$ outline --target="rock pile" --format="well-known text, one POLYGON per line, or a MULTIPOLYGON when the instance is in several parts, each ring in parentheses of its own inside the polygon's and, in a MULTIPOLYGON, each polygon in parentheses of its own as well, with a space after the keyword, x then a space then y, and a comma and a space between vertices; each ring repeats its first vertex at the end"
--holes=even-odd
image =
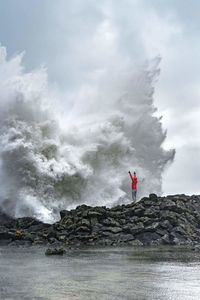
POLYGON ((6 244, 42 244, 66 246, 75 245, 75 246, 88 245, 107 245, 111 246, 130 245, 154 245, 167 244, 171 245, 190 244, 195 244, 200 243, 200 196, 193 196, 177 195, 162 197, 157 197, 154 193, 146 197, 142 198, 139 202, 126 205, 117 206, 112 208, 100 207, 92 207, 85 205, 78 206, 76 209, 69 211, 64 210, 60 212, 61 219, 54 224, 50 225, 31 218, 12 219, 2 214, 0 216, 0 242, 6 244))

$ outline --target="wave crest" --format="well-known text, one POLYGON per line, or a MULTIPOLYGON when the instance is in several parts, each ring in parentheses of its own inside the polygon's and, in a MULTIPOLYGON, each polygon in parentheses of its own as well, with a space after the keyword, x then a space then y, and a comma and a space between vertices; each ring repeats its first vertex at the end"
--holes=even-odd
POLYGON ((58 104, 57 100, 52 98, 48 85, 46 70, 42 69, 28 73, 24 72, 21 61, 23 56, 19 55, 9 60, 6 59, 5 48, 0 48, 0 126, 0 178, 1 182, 0 197, 0 207, 16 217, 31 215, 48 222, 53 222, 58 218, 60 209, 68 209, 82 203, 112 206, 119 203, 126 203, 130 201, 130 181, 128 175, 128 170, 136 171, 139 178, 138 198, 153 191, 160 194, 162 189, 162 174, 165 167, 174 159, 175 150, 166 151, 162 148, 162 144, 166 137, 166 133, 162 128, 161 119, 154 115, 153 96, 154 91, 153 83, 159 72, 158 66, 159 58, 133 72, 128 70, 119 73, 112 78, 111 74, 102 75, 102 79, 95 84, 82 86, 75 96, 72 107, 67 111, 60 113, 59 109, 54 109, 58 104))

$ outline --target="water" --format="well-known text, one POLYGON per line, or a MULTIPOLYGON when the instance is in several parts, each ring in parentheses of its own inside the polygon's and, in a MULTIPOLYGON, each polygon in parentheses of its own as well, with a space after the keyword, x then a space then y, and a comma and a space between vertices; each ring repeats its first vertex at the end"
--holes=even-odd
POLYGON ((49 223, 59 219, 59 211, 63 209, 71 209, 81 204, 113 206, 122 203, 129 203, 131 199, 131 184, 128 171, 136 171, 139 179, 138 190, 138 199, 153 192, 160 195, 162 191, 162 175, 164 170, 173 160, 175 154, 173 150, 164 150, 162 146, 167 134, 162 127, 161 119, 154 114, 156 110, 153 102, 154 86, 159 70, 159 59, 141 67, 125 66, 121 68, 116 64, 115 70, 100 72, 97 80, 93 79, 83 83, 73 94, 72 100, 68 94, 60 103, 59 97, 48 83, 47 73, 43 68, 26 74, 22 61, 22 54, 7 60, 5 48, 0 47, 0 203, 0 207, 14 217, 31 216, 49 223))
POLYGON ((26 300, 33 299, 42 300, 46 299, 57 300, 75 300, 79 299, 88 300, 93 299, 98 300, 139 299, 185 300, 183 299, 192 300, 199 299, 200 289, 200 253, 193 252, 178 248, 129 248, 72 250, 62 257, 46 257, 44 254, 45 248, 33 248, 27 249, 21 248, 1 247, 0 252, 0 299, 15 299, 26 300))

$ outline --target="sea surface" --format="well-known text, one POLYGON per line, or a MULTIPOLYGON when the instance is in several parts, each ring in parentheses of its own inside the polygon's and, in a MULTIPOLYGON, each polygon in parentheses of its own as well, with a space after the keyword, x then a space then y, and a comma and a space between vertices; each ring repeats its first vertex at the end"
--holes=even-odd
POLYGON ((177 248, 173 247, 169 248, 164 247, 158 248, 147 247, 143 248, 93 248, 78 250, 70 250, 63 256, 45 256, 45 248, 25 248, 5 247, 0 247, 0 300, 7 299, 26 300, 33 299, 42 300, 46 299, 59 300, 76 300, 80 299, 87 300, 122 300, 158 299, 167 300, 191 300, 200 299, 200 253, 195 252, 182 248, 177 248))

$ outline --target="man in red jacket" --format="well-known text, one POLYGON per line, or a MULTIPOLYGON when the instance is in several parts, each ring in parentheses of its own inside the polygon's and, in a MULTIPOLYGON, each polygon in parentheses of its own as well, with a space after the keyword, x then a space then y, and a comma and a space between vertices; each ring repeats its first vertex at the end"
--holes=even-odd
POLYGON ((133 177, 131 173, 129 170, 129 174, 131 178, 132 182, 132 198, 134 202, 136 201, 137 187, 138 180, 136 176, 136 172, 134 172, 134 176, 133 177))

